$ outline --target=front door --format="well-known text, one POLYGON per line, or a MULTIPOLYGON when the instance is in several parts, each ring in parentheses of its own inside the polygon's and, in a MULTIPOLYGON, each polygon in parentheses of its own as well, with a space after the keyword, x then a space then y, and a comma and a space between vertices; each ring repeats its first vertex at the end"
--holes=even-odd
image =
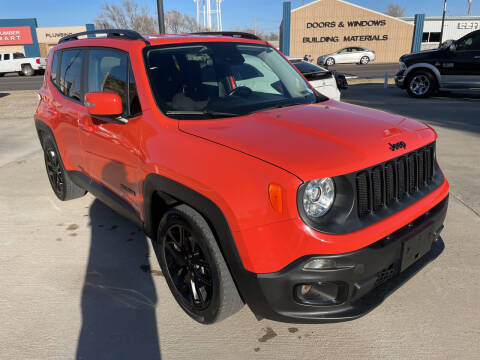
POLYGON ((99 48, 88 50, 88 62, 86 92, 115 92, 122 98, 123 112, 122 117, 128 120, 126 124, 118 122, 113 119, 98 118, 89 115, 85 106, 79 116, 80 134, 87 172, 94 181, 100 184, 127 202, 138 212, 140 208, 138 197, 141 182, 138 171, 140 162, 140 154, 138 149, 139 139, 139 125, 142 120, 141 111, 133 74, 127 53, 119 50, 99 48))
POLYGON ((442 64, 442 82, 445 87, 454 88, 480 88, 480 31, 476 31, 465 36, 456 42, 456 52, 448 51, 448 60, 442 64))

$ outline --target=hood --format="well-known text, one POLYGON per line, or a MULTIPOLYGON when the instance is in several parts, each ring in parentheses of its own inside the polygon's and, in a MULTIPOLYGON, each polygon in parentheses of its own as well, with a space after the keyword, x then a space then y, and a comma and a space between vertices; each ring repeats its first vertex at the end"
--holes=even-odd
POLYGON ((261 159, 293 173, 302 180, 309 180, 317 178, 345 174, 362 169, 398 156, 434 141, 436 137, 435 132, 425 124, 399 116, 330 100, 319 104, 301 105, 261 112, 239 117, 209 120, 179 120, 179 127, 181 131, 221 144, 261 159), (406 149, 402 148, 392 151, 389 143, 395 144, 402 141, 406 144, 406 149))
POLYGON ((400 57, 400 61, 407 61, 411 59, 427 58, 428 57, 435 56, 440 53, 446 50, 444 49, 446 48, 435 48, 437 49, 425 50, 421 51, 404 55, 400 57))

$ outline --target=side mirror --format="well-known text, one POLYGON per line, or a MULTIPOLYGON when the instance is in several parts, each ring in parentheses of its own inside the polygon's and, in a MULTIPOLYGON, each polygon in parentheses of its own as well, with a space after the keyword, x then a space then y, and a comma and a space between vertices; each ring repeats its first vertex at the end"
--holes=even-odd
POLYGON ((452 52, 456 52, 457 48, 455 43, 452 43, 449 48, 450 51, 452 52))
POLYGON ((85 101, 84 103, 88 110, 88 113, 93 116, 107 117, 111 117, 125 124, 127 121, 121 117, 123 110, 121 97, 117 93, 111 92, 91 92, 85 94, 85 101))

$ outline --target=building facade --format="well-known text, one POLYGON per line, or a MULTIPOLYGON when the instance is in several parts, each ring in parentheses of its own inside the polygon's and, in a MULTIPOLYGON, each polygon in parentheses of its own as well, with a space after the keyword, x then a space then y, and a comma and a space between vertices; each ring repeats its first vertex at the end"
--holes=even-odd
POLYGON ((51 27, 45 28, 38 27, 36 18, 28 19, 0 19, 0 53, 17 52, 23 53, 28 57, 46 57, 50 48, 56 45, 61 37, 74 33, 90 30, 94 30, 93 24, 88 24, 81 26, 51 27))
POLYGON ((414 28, 413 21, 411 22, 396 18, 340 0, 318 0, 292 10, 290 21, 290 56, 300 57, 311 54, 315 59, 319 56, 337 51, 345 47, 359 46, 375 51, 376 55, 376 62, 384 63, 397 62, 400 56, 411 51, 414 28))
MULTIPOLYGON (((443 41, 450 40, 456 40, 475 30, 480 30, 480 16, 462 16, 458 17, 446 17, 445 19, 444 26, 443 41)), ((441 30, 442 17, 425 17, 423 32, 421 50, 436 48, 439 46, 441 30)), ((414 17, 406 17, 402 19, 412 24, 414 23, 414 17)))

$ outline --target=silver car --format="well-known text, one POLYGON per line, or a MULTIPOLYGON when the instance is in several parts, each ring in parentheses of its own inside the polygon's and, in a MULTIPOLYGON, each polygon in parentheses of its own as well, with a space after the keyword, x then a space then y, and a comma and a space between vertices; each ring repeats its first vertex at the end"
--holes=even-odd
POLYGON ((317 61, 318 65, 325 65, 330 66, 336 64, 345 64, 354 63, 366 65, 370 62, 375 60, 376 56, 374 51, 362 47, 356 46, 347 47, 330 54, 324 55, 319 57, 317 61))

